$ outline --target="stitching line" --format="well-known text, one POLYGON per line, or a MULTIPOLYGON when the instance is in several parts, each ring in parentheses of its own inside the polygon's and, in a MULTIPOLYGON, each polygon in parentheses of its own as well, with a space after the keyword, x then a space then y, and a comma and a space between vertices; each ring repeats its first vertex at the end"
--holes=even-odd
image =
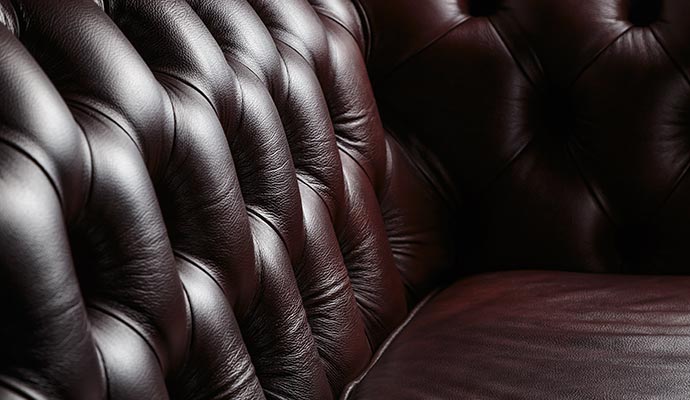
POLYGON ((568 88, 572 88, 575 84, 586 71, 613 45, 622 37, 631 30, 633 26, 630 26, 624 30, 619 34, 611 40, 611 42, 606 45, 596 53, 590 61, 585 64, 581 70, 577 73, 575 77, 568 86, 568 88))
POLYGON ((469 16, 465 16, 451 25, 447 30, 436 37, 430 40, 430 42, 424 45, 410 55, 405 57, 386 72, 382 74, 382 76, 377 83, 377 86, 384 82, 394 74, 398 70, 408 62, 412 59, 416 57, 441 40, 453 31, 463 24, 472 18, 469 16))
POLYGON ((427 295, 410 313, 403 323, 394 330, 379 348, 365 370, 354 380, 347 385, 345 390, 341 396, 341 400, 347 400, 356 388, 374 367, 382 357, 391 344, 414 318, 418 313, 428 302, 432 298, 442 290, 436 289, 427 295))
MULTIPOLYGON (((223 287, 210 272, 199 263, 197 261, 193 260, 188 256, 176 250, 173 250, 173 254, 191 265, 205 274, 216 284, 223 294, 227 297, 227 293, 225 291, 223 287)), ((190 305, 191 307, 191 302, 190 305)))
POLYGON ((111 311, 102 306, 91 303, 88 307, 114 319, 124 325, 132 331, 144 341, 151 351, 155 357, 162 372, 164 369, 162 362, 155 348, 148 338, 138 329, 131 323, 124 318, 118 316, 116 312, 111 311))
POLYGON ((56 193, 59 203, 64 211, 65 209, 65 202, 58 188, 58 186, 46 169, 27 151, 18 145, 7 140, 3 138, 0 138, 0 143, 4 143, 9 147, 15 150, 22 155, 28 159, 39 168, 46 177, 56 193))

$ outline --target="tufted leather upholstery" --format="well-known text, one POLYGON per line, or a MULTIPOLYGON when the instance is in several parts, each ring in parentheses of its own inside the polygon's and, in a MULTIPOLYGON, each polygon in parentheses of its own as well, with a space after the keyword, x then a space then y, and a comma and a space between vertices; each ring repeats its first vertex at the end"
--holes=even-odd
POLYGON ((631 278, 582 272, 686 273, 690 233, 688 116, 690 52, 686 2, 679 0, 498 1, 434 0, 309 0, 0 0, 0 316, 0 398, 141 399, 262 399, 382 398, 578 396, 609 388, 611 397, 682 396, 689 382, 686 364, 666 360, 688 355, 684 342, 658 336, 690 334, 685 315, 667 311, 688 308, 685 280, 674 277, 631 278), (570 317, 594 298, 597 310, 629 320, 630 329, 616 330, 615 317, 598 318, 607 352, 595 371, 616 371, 589 391, 577 390, 596 374, 567 374, 584 357, 603 356, 587 344, 586 321, 570 317), (548 345, 568 362, 557 367, 520 354, 548 345), (625 360, 647 356, 654 346, 666 349, 664 358, 647 362, 634 375, 625 360), (580 272, 504 272, 457 280, 462 274, 506 269, 554 269, 580 272), (662 381, 664 385, 629 387, 630 377, 662 381), (641 335, 637 354, 626 346, 627 337, 641 335), (514 367, 533 370, 516 378, 509 375, 514 367), (518 333, 526 339, 516 344, 505 340, 518 333), (554 339, 563 333, 572 340, 565 344, 554 339), (541 377, 538 394, 529 383, 541 377), (529 330, 514 322, 525 317, 529 330))
POLYGON ((689 210, 684 204, 690 190, 686 173, 690 160, 687 117, 689 88, 690 48, 687 42, 688 2, 668 0, 612 1, 426 1, 422 8, 417 1, 409 0, 390 11, 385 1, 366 1, 371 32, 384 32, 372 36, 370 66, 386 121, 398 134, 412 134, 437 155, 453 177, 465 205, 466 248, 473 268, 556 268, 580 271, 663 273, 687 273, 689 210))

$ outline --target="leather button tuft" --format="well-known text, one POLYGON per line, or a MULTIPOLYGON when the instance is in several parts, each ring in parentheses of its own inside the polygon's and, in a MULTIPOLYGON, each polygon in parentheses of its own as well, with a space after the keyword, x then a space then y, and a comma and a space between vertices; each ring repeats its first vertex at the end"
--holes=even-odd
POLYGON ((477 17, 484 16, 488 16, 494 14, 498 11, 500 4, 500 0, 474 0, 469 2, 469 9, 470 15, 477 17))
POLYGON ((649 25, 659 18, 661 12, 662 0, 630 0, 629 19, 635 26, 647 26, 649 25))
POLYGON ((652 248, 653 238, 650 233, 650 227, 644 223, 639 223, 632 226, 628 226, 622 227, 618 241, 618 246, 620 250, 624 272, 629 273, 642 273, 649 270, 650 267, 654 265, 652 248))
POLYGON ((543 122, 547 131, 551 134, 558 133, 558 136, 567 136, 574 125, 575 121, 575 115, 571 99, 567 93, 559 89, 551 87, 544 94, 542 100, 542 113, 543 122))

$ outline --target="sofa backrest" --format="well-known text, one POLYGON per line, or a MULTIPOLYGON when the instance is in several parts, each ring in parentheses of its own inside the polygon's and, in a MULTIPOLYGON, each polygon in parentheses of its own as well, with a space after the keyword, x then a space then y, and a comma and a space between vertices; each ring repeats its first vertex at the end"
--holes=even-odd
POLYGON ((150 399, 169 398, 284 398, 325 399, 336 396, 361 372, 386 337, 455 264, 447 214, 453 206, 433 164, 383 129, 362 56, 369 42, 356 7, 347 0, 189 0, 0 0, 0 209, 0 398, 150 399))
POLYGON ((690 2, 677 0, 191 0, 0 0, 0 315, 0 398, 154 399, 159 398, 331 398, 362 371, 389 334, 431 290, 461 272, 519 268, 648 273, 686 273, 690 249, 689 125, 690 75, 690 2))
POLYGON ((371 34, 369 68, 384 122, 401 137, 413 136, 438 157, 456 184, 465 214, 461 223, 464 265, 471 269, 536 268, 638 273, 687 273, 690 256, 690 209, 687 202, 690 192, 690 44, 690 3, 684 0, 399 0, 393 8, 387 0, 362 0, 371 34))

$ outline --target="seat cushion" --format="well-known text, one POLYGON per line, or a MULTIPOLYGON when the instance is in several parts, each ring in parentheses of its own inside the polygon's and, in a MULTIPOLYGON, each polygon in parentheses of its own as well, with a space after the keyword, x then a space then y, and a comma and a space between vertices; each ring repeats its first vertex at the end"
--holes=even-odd
POLYGON ((461 280, 427 300, 385 344, 368 370, 348 387, 345 398, 438 399, 516 398, 523 399, 587 398, 628 399, 656 398, 673 399, 688 398, 690 391, 690 278, 670 276, 627 276, 558 272, 517 271, 478 275, 461 280))

